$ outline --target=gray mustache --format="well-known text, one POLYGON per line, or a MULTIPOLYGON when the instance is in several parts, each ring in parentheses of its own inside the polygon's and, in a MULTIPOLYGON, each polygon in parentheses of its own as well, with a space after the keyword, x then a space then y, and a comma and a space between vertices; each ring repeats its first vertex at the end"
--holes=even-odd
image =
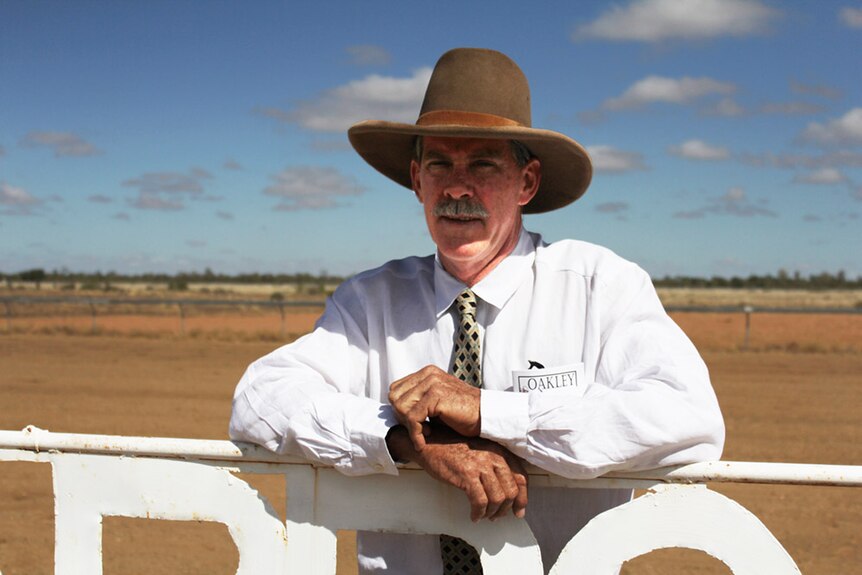
POLYGON ((438 217, 475 217, 485 219, 490 215, 481 204, 467 199, 458 200, 452 199, 442 200, 434 206, 433 214, 438 217))

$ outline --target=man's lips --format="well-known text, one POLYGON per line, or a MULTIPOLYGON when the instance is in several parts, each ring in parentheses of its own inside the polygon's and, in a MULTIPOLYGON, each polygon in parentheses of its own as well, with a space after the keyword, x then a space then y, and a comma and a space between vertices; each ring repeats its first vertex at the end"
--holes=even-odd
POLYGON ((440 216, 440 219, 456 223, 461 223, 482 222, 483 218, 475 216, 463 216, 459 215, 457 216, 440 216))

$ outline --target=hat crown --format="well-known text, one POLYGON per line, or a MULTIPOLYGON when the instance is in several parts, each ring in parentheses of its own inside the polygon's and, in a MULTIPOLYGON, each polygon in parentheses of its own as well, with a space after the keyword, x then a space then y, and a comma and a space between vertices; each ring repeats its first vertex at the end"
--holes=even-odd
POLYGON ((420 117, 431 112, 468 112, 491 115, 507 119, 525 127, 531 127, 531 109, 529 85, 524 74, 517 64, 505 55, 494 50, 471 48, 458 48, 446 52, 438 61, 432 73, 420 113, 420 117))

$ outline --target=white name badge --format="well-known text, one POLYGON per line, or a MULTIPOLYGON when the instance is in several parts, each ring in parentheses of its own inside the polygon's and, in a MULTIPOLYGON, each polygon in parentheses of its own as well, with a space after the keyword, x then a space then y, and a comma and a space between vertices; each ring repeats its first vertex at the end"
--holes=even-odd
POLYGON ((533 369, 512 372, 514 390, 521 393, 557 391, 579 396, 583 394, 587 384, 584 374, 584 363, 577 363, 561 366, 557 366, 549 368, 533 369))

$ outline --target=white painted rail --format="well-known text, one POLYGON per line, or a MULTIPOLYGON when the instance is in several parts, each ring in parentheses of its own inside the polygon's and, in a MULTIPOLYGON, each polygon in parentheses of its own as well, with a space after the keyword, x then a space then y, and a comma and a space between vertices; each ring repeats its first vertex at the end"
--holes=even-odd
MULTIPOLYGON (((479 549, 485 573, 543 574, 544 570, 535 540, 526 523, 512 517, 494 522, 471 523, 464 510, 463 496, 414 467, 403 467, 399 477, 383 476, 347 477, 330 468, 316 467, 300 459, 277 456, 256 446, 220 441, 49 433, 31 426, 21 431, 0 431, 0 461, 48 462, 52 467, 55 502, 55 575, 102 573, 101 526, 103 516, 212 521, 225 524, 239 551, 238 575, 266 573, 333 575, 336 567, 336 531, 342 529, 413 533, 448 533, 466 539, 479 549), (280 474, 286 477, 287 501, 286 522, 282 522, 265 500, 234 472, 280 474), (409 515, 398 511, 410 507, 409 515)), ((677 547, 700 549, 723 562, 736 574, 799 574, 794 561, 758 518, 730 499, 706 488, 706 482, 743 482, 862 487, 862 466, 844 466, 727 462, 720 461, 640 472, 618 473, 591 480, 567 480, 532 467, 530 484, 572 487, 638 487, 648 489, 648 494, 597 516, 566 545, 555 565, 546 567, 551 574, 615 574, 625 561, 655 549, 677 547)))

